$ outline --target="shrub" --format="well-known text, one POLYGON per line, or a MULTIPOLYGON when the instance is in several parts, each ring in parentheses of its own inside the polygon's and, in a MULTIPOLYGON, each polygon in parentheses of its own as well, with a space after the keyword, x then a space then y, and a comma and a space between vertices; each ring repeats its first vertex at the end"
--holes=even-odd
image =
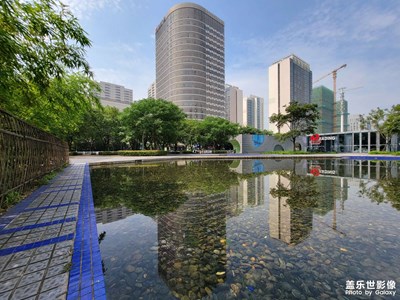
POLYGON ((122 151, 118 151, 119 156, 120 155, 127 156, 160 156, 167 155, 167 151, 157 150, 120 150, 122 151))
POLYGON ((228 150, 213 150, 212 153, 215 154, 224 154, 228 153, 228 150))
POLYGON ((382 151, 370 151, 369 154, 378 155, 400 155, 400 152, 396 152, 382 151))
POLYGON ((120 155, 119 151, 99 151, 98 154, 101 155, 120 155))

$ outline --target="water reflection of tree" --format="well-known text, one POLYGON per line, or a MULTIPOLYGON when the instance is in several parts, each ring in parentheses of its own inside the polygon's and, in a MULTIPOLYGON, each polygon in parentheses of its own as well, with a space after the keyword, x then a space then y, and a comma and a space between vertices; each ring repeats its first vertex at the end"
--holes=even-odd
POLYGON ((400 178, 393 178, 389 175, 375 181, 360 181, 360 188, 359 192, 360 196, 368 197, 370 199, 374 202, 378 203, 386 203, 390 202, 392 206, 398 210, 400 210, 400 196, 399 198, 400 190, 400 178))
POLYGON ((319 193, 314 177, 297 175, 294 170, 290 171, 277 171, 273 176, 277 176, 277 181, 276 186, 271 188, 270 193, 273 198, 269 201, 277 201, 270 206, 275 210, 273 215, 270 219, 270 232, 271 236, 290 244, 298 244, 305 240, 309 235, 312 229, 312 222, 313 208, 317 207, 317 201, 319 193))
POLYGON ((155 216, 170 212, 175 210, 188 199, 188 195, 195 193, 206 195, 218 194, 227 191, 230 186, 239 184, 239 175, 228 168, 231 161, 183 161, 177 162, 165 163, 157 165, 135 165, 124 167, 104 168, 92 169, 91 174, 95 206, 105 208, 112 208, 123 206, 130 208, 137 213, 141 213, 148 216, 155 216))
POLYGON ((318 197, 320 193, 316 182, 314 177, 297 175, 294 171, 278 171, 274 173, 281 177, 285 178, 289 180, 289 184, 285 185, 279 178, 277 187, 271 188, 270 193, 274 198, 285 197, 288 203, 292 209, 314 208, 318 206, 318 197))

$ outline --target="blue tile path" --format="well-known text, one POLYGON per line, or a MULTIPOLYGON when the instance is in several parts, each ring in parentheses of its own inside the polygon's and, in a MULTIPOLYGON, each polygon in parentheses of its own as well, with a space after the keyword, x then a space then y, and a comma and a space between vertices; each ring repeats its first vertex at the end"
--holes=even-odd
POLYGON ((105 291, 92 194, 88 164, 75 164, 67 167, 55 178, 48 185, 42 186, 0 218, 0 299, 105 299, 105 291))

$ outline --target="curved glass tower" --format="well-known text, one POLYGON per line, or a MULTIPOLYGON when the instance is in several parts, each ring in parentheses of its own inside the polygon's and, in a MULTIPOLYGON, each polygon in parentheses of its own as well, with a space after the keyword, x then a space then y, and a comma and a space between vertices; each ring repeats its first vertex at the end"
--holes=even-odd
POLYGON ((171 8, 156 29, 156 86, 157 90, 156 97, 171 101, 177 105, 192 119, 203 119, 207 116, 214 116, 226 118, 224 89, 225 81, 224 48, 224 22, 204 8, 196 4, 190 3, 176 4, 171 8))

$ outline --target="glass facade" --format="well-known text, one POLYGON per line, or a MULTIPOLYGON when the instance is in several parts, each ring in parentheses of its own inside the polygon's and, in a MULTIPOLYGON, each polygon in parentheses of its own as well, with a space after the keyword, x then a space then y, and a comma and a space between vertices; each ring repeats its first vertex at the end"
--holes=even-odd
POLYGON ((200 6, 195 4, 184 3, 173 6, 156 30, 156 75, 157 97, 171 101, 178 105, 192 119, 203 119, 207 116, 213 116, 226 118, 225 89, 224 33, 224 22, 200 6))
POLYGON ((333 125, 334 117, 334 108, 333 91, 329 89, 324 86, 320 86, 313 89, 312 92, 311 102, 318 105, 318 109, 320 114, 320 117, 316 131, 318 133, 328 133, 333 132, 334 124, 333 125))
MULTIPOLYGON (((312 77, 312 72, 308 63, 307 63, 295 55, 292 54, 276 62, 270 66, 268 72, 269 76, 268 83, 269 88, 268 113, 269 118, 274 114, 285 113, 285 109, 290 103, 295 101, 301 103, 311 103, 312 77)), ((277 128, 276 124, 270 123, 268 128, 275 133, 279 132, 284 133, 289 130, 286 126, 281 128, 277 128)))

